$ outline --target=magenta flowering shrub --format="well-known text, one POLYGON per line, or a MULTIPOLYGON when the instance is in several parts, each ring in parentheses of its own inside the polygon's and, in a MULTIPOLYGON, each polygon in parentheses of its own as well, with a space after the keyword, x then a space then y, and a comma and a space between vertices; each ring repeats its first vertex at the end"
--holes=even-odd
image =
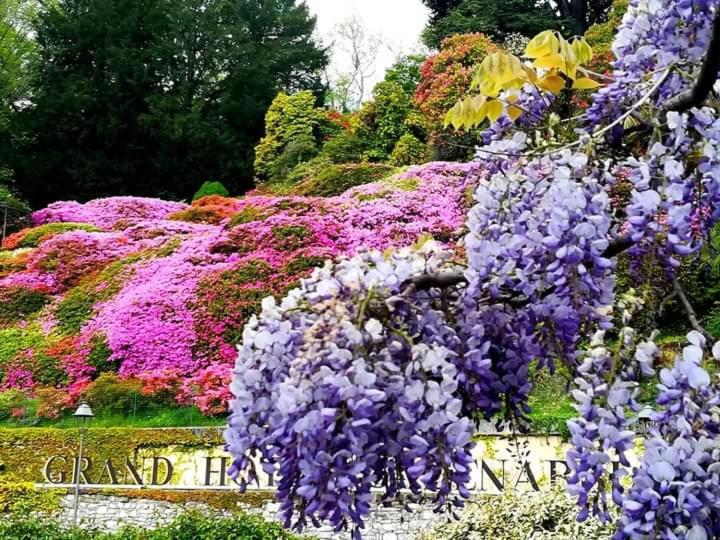
MULTIPOLYGON (((411 244, 425 234, 451 245, 461 236, 468 192, 482 172, 477 164, 434 163, 411 169, 382 181, 356 187, 339 196, 325 198, 296 196, 280 197, 261 195, 238 199, 216 196, 205 197, 189 205, 146 198, 122 197, 95 200, 87 203, 58 202, 32 215, 36 227, 57 223, 85 224, 89 227, 39 237, 35 248, 0 251, 1 256, 14 264, 0 275, 0 292, 26 290, 50 296, 46 303, 26 308, 0 330, 0 386, 36 390, 47 387, 66 389, 69 406, 102 371, 117 371, 121 378, 139 378, 149 394, 172 394, 172 402, 197 405, 205 414, 219 414, 227 410, 231 372, 245 322, 259 310, 263 299, 270 295, 280 298, 316 268, 340 255, 352 255, 364 247, 383 249, 411 244)), ((21 239, 36 229, 32 228, 17 235, 21 239)))
POLYGON ((164 219, 173 213, 185 209, 187 205, 175 202, 149 198, 137 197, 113 197, 93 200, 83 204, 73 201, 62 201, 54 203, 44 209, 33 214, 32 219, 35 226, 55 222, 70 222, 90 224, 102 228, 112 227, 120 221, 141 221, 151 219, 164 219))

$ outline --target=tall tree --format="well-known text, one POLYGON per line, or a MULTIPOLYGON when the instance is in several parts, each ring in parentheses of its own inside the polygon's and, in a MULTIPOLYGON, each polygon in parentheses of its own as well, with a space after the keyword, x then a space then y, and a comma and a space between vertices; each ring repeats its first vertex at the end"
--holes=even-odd
POLYGON ((34 55, 35 45, 31 37, 32 19, 36 5, 34 0, 4 0, 0 4, 0 183, 8 184, 12 183, 12 172, 8 165, 13 136, 10 126, 11 115, 20 107, 28 95, 28 67, 34 55))
POLYGON ((339 110, 344 112, 358 108, 366 98, 368 91, 368 83, 375 73, 377 67, 376 62, 384 39, 381 34, 371 32, 362 19, 354 16, 343 21, 336 26, 334 32, 334 45, 337 53, 345 56, 349 69, 329 77, 329 84, 333 90, 334 103, 332 105, 339 110))
POLYGON ((236 193, 251 186, 253 149, 262 135, 264 113, 278 91, 305 89, 321 92, 319 73, 327 61, 326 54, 312 39, 315 22, 304 5, 288 0, 61 0, 41 12, 36 29, 40 60, 33 79, 34 93, 31 106, 16 117, 17 129, 29 134, 29 143, 18 149, 15 165, 20 186, 35 205, 59 198, 87 199, 110 194, 134 194, 181 198, 190 196, 206 178, 220 179, 236 193))
POLYGON ((548 3, 538 4, 536 0, 507 0, 500 2, 496 0, 464 0, 446 16, 428 26, 423 35, 423 39, 428 46, 438 48, 444 38, 451 35, 480 32, 485 34, 500 44, 510 34, 514 33, 530 37, 546 29, 560 29, 562 24, 556 13, 548 3))
POLYGON ((444 38, 454 34, 480 32, 487 34, 497 41, 501 41, 510 33, 517 33, 530 37, 545 29, 562 29, 567 35, 582 35, 590 25, 605 21, 613 0, 560 0, 553 2, 542 0, 422 0, 430 8, 430 21, 423 35, 423 40, 428 47, 437 48, 444 38))

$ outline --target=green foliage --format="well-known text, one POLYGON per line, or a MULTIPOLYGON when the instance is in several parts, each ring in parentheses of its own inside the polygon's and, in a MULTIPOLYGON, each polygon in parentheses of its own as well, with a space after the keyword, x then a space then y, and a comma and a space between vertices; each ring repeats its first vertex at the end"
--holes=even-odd
POLYGON ((10 418, 14 410, 23 408, 27 404, 28 398, 21 390, 15 389, 10 389, 6 390, 0 391, 0 420, 10 418))
POLYGON ((138 403, 146 398, 142 395, 142 382, 135 379, 122 379, 113 373, 103 373, 85 390, 84 397, 95 411, 105 413, 112 412, 127 413, 138 407, 138 403))
POLYGON ((427 144, 422 142, 416 137, 410 133, 405 133, 397 142, 389 158, 389 162, 393 165, 398 166, 402 166, 414 164, 420 164, 426 162, 431 158, 431 153, 427 144))
POLYGON ((154 530, 132 527, 126 527, 117 532, 109 533, 65 527, 51 520, 33 519, 18 517, 7 519, 0 522, 0 536, 5 540, 187 540, 227 540, 231 539, 246 540, 295 540, 296 536, 284 530, 281 525, 269 522, 258 516, 241 513, 235 514, 231 517, 219 517, 195 511, 179 516, 168 524, 154 530))
POLYGON ((252 186, 252 150, 262 136, 265 111, 279 91, 321 90, 320 72, 327 62, 327 53, 312 40, 315 23, 305 4, 292 0, 261 2, 254 0, 208 0, 200 4, 194 0, 68 0, 44 3, 34 28, 38 49, 29 90, 34 105, 12 113, 11 128, 16 137, 8 154, 19 187, 35 206, 59 199, 85 200, 101 196, 127 194, 189 199, 202 179, 210 177, 224 183, 231 192, 240 192, 252 186))
POLYGON ((22 352, 31 349, 36 349, 42 347, 45 342, 46 338, 43 332, 35 324, 22 328, 14 327, 12 328, 0 329, 0 370, 4 369, 8 362, 12 360, 22 352))
POLYGON ((298 226, 290 225, 288 226, 275 226, 271 229, 276 242, 276 248, 280 250, 289 251, 293 251, 301 248, 307 244, 310 232, 305 226, 298 226))
POLYGON ((500 2, 493 0, 463 0, 446 15, 427 27, 422 36, 424 43, 429 47, 437 49, 445 38, 455 34, 483 33, 497 42, 503 41, 511 34, 521 34, 529 38, 544 30, 550 29, 561 30, 562 23, 549 3, 538 3, 533 0, 507 0, 500 2))
POLYGON ((281 92, 273 101, 265 116, 265 135, 255 150, 255 172, 258 179, 263 181, 283 179, 291 169, 299 163, 311 159, 317 152, 316 137, 324 116, 321 111, 315 107, 316 98, 309 90, 290 95, 281 92))
POLYGON ((237 213, 233 215, 229 223, 230 228, 255 221, 260 221, 265 219, 270 216, 268 212, 260 208, 252 206, 247 206, 237 213))
POLYGON ((361 123, 357 135, 363 140, 367 141, 367 156, 372 161, 385 161, 393 149, 396 143, 408 130, 405 121, 412 106, 411 96, 406 93, 400 84, 389 81, 382 81, 376 85, 373 91, 373 99, 365 104, 359 114, 361 123))
POLYGON ((89 320, 93 313, 94 307, 98 297, 82 287, 77 287, 70 290, 66 297, 59 303, 55 309, 55 315, 57 322, 57 327, 60 332, 68 335, 77 333, 85 321, 89 320))
MULTIPOLYGON (((13 208, 22 213, 26 213, 30 211, 30 208, 27 203, 15 194, 9 187, 5 186, 0 183, 0 205, 5 205, 13 208)), ((0 176, 0 181, 2 180, 2 176, 0 176)))
POLYGON ((420 72, 420 68, 426 59, 425 55, 413 54, 401 57, 385 73, 384 81, 399 85, 407 95, 412 96, 416 89, 421 77, 420 72))
POLYGON ((13 132, 11 124, 12 113, 15 109, 14 104, 28 95, 29 65, 34 61, 36 48, 32 35, 32 23, 37 5, 36 0, 3 0, 0 4, 0 203, 15 207, 22 211, 27 211, 25 202, 13 195, 6 185, 12 184, 14 177, 11 165, 13 147, 19 140, 18 134, 13 132))
POLYGON ((33 379, 36 384, 54 387, 63 384, 67 384, 67 375, 63 367, 62 361, 58 358, 50 355, 42 351, 33 351, 33 379))
POLYGON ((50 301, 50 295, 44 293, 39 291, 27 289, 23 287, 14 287, 10 288, 0 289, 0 326, 15 323, 24 320, 44 307, 50 301))
POLYGON ((17 245, 18 248, 32 248, 36 247, 43 241, 51 237, 68 231, 79 230, 90 232, 98 232, 102 229, 91 225, 81 223, 64 222, 60 223, 50 223, 38 226, 28 230, 27 232, 23 234, 22 238, 17 245))
MULTIPOLYGON (((65 493, 63 490, 41 489, 36 489, 32 483, 26 482, 13 483, 5 482, 0 482, 0 513, 8 513, 15 516, 25 516, 39 512, 48 514, 59 510, 61 495, 65 493)), ((36 538, 33 536, 26 536, 28 540, 36 538)))
MULTIPOLYGON (((358 133, 358 129, 347 129, 330 139, 324 144, 318 157, 336 164, 360 162, 365 160, 368 148, 368 141, 363 139, 358 133)), ((296 177, 305 173, 304 165, 316 165, 311 161, 305 164, 301 164, 291 173, 290 177, 296 177)))
POLYGON ((612 5, 607 21, 594 24, 589 28, 585 34, 586 39, 596 53, 601 55, 611 53, 611 45, 618 27, 622 19, 628 8, 629 0, 613 0, 612 5))
POLYGON ((204 197, 212 195, 217 195, 225 197, 229 197, 229 192, 225 186, 221 182, 215 181, 205 181, 202 185, 192 198, 193 202, 204 197))
POLYGON ((107 340, 104 336, 96 335, 92 339, 88 360, 88 364, 96 368, 96 373, 102 373, 112 371, 116 371, 119 367, 119 363, 115 362, 110 362, 109 360, 112 353, 109 347, 107 340))
POLYGON ((387 177, 392 174, 395 169, 390 165, 371 163, 345 164, 338 165, 319 160, 307 164, 302 170, 294 171, 292 178, 294 181, 290 191, 293 195, 318 196, 326 197, 338 195, 355 186, 377 181, 387 177))
POLYGON ((518 493, 509 489, 501 495, 482 495, 468 505, 458 521, 440 524, 434 530, 421 536, 420 540, 453 540, 482 539, 505 540, 532 539, 537 540, 609 540, 613 533, 613 524, 603 525, 593 518, 581 523, 576 520, 577 508, 574 502, 560 485, 548 491, 540 493, 518 493))

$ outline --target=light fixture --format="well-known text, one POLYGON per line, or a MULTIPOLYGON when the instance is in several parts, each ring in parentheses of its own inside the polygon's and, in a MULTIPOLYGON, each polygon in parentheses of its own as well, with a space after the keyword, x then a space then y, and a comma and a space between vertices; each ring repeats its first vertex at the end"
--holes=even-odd
POLYGON ((79 501, 80 481, 80 477, 83 460, 83 450, 84 436, 94 415, 90 406, 85 402, 81 402, 76 410, 74 414, 79 432, 79 447, 77 459, 75 466, 75 480, 74 512, 73 523, 77 525, 79 501))

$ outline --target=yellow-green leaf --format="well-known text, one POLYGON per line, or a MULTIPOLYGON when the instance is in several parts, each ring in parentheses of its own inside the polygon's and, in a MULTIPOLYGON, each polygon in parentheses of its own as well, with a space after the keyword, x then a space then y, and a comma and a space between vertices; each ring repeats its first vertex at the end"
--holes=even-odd
POLYGON ((487 103, 487 117, 491 122, 495 122, 502 114, 504 110, 504 104, 498 100, 492 100, 487 103))
POLYGON ((586 64, 592 60, 593 56, 593 51, 591 46, 587 42, 584 38, 575 38, 571 44, 571 46, 577 58, 578 63, 582 65, 586 64))
POLYGON ((547 30, 540 33, 531 40, 526 47, 525 54, 528 58, 538 58, 544 56, 548 56, 559 52, 559 41, 554 31, 547 30))
POLYGON ((573 89, 585 90, 589 89, 593 89, 599 87, 600 85, 599 83, 590 78, 582 77, 575 80, 572 86, 573 89))
POLYGON ((561 76, 551 74, 541 78, 537 80, 537 84, 540 88, 553 93, 556 94, 563 90, 565 87, 565 81, 561 76))
POLYGON ((560 53, 564 60, 565 64, 561 71, 571 79, 575 80, 577 69, 577 58, 570 44, 564 39, 560 37, 560 53))
POLYGON ((560 69, 565 69, 565 59, 559 53, 554 53, 549 55, 537 58, 533 63, 534 67, 542 69, 551 69, 555 68, 560 69))
POLYGON ((506 111, 507 116, 514 122, 516 119, 522 115, 523 111, 522 109, 514 105, 509 105, 506 111))

